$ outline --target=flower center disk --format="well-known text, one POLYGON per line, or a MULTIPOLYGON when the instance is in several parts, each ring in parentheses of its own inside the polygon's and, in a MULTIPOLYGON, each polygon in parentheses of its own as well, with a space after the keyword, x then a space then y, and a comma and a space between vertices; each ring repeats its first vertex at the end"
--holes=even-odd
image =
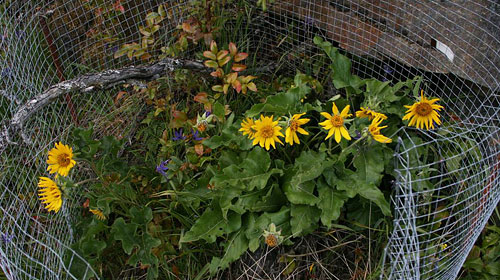
POLYGON ((344 121, 342 117, 340 116, 336 115, 331 118, 331 124, 335 127, 342 127, 344 123, 344 121))
POLYGON ((418 104, 416 109, 417 113, 421 116, 425 116, 429 115, 432 111, 433 110, 430 104, 426 103, 420 103, 422 104, 418 104))
POLYGON ((290 125, 289 126, 292 131, 297 131, 297 130, 299 126, 298 122, 294 121, 291 121, 290 125))
POLYGON ((261 133, 262 137, 265 138, 270 138, 274 135, 274 131, 273 127, 269 126, 266 126, 262 128, 261 133))
POLYGON ((61 154, 57 156, 57 162, 58 162, 60 166, 65 167, 69 165, 70 163, 70 159, 68 154, 61 154))

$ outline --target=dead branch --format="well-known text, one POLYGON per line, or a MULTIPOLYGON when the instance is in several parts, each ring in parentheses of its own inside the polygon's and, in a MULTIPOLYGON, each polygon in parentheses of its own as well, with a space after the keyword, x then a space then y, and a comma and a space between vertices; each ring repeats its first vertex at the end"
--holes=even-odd
POLYGON ((74 79, 61 82, 52 86, 39 95, 28 101, 17 110, 10 120, 4 121, 0 128, 0 152, 3 152, 10 145, 18 145, 12 139, 19 134, 26 145, 32 143, 24 133, 23 128, 24 123, 34 114, 63 94, 67 94, 79 92, 86 93, 92 92, 98 90, 108 89, 115 86, 126 83, 132 83, 139 80, 148 80, 156 78, 171 72, 177 69, 190 69, 205 72, 211 71, 200 62, 178 59, 167 58, 152 64, 141 66, 134 66, 113 70, 108 70, 103 72, 91 74, 87 74, 74 79))

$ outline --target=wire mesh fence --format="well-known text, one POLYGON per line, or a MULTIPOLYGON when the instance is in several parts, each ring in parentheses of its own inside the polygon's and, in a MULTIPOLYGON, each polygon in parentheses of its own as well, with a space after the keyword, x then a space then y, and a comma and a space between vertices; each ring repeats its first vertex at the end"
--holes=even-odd
MULTIPOLYGON (((357 75, 397 81, 420 75, 426 82, 430 95, 439 96, 447 109, 444 117, 450 120, 451 126, 423 133, 426 141, 416 141, 407 134, 408 128, 399 130, 399 151, 394 157, 397 175, 392 200, 395 207, 394 228, 386 248, 381 279, 452 279, 456 277, 470 250, 500 199, 500 52, 500 4, 496 1, 377 1, 275 0, 266 12, 256 10, 249 25, 247 47, 267 50, 259 55, 261 60, 279 65, 293 72, 314 61, 317 50, 311 40, 316 34, 333 42, 353 57, 353 70, 357 75), (439 159, 421 164, 419 159, 427 158, 423 148, 431 143, 438 148, 439 159), (431 180, 438 188, 428 188, 431 180)), ((167 8, 168 20, 162 27, 160 41, 165 47, 171 43, 178 26, 186 19, 193 1, 141 1, 133 0, 111 1, 84 0, 76 1, 7 1, 0 3, 0 115, 3 129, 21 106, 53 85, 86 74, 138 64, 125 58, 114 58, 114 53, 124 44, 136 41, 145 15, 164 3, 167 8)), ((38 202, 36 191, 39 172, 43 171, 46 152, 54 142, 66 139, 69 130, 76 126, 95 126, 97 133, 128 137, 134 129, 136 116, 140 113, 140 104, 135 112, 123 112, 112 109, 110 97, 99 91, 62 96, 36 113, 22 126, 23 137, 14 137, 1 155, 0 168, 0 228, 2 239, 0 250, 0 264, 8 279, 79 279, 71 273, 74 267, 85 268, 85 274, 99 275, 88 262, 70 248, 76 238, 72 228, 77 207, 68 202, 56 216, 47 215, 38 202)))

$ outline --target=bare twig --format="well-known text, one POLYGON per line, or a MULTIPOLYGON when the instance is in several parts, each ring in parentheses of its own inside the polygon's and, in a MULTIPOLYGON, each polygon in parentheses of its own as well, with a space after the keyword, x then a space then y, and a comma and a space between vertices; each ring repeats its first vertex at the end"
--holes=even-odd
POLYGON ((88 93, 97 90, 107 89, 120 84, 129 83, 137 83, 138 80, 148 80, 153 79, 177 69, 190 69, 205 72, 211 71, 200 62, 178 59, 167 58, 152 64, 135 67, 133 66, 121 69, 109 70, 103 72, 92 74, 87 74, 71 80, 64 81, 52 86, 39 95, 28 101, 15 112, 11 119, 3 123, 0 128, 0 152, 3 152, 8 146, 18 144, 11 140, 17 135, 20 135, 24 143, 28 144, 31 142, 23 131, 23 125, 33 114, 40 110, 54 100, 62 95, 77 92, 88 93))

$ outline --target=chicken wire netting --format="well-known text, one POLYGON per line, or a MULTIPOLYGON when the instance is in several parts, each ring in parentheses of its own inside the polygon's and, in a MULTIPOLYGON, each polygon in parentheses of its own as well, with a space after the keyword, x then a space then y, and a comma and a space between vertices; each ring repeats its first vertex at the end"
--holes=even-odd
MULTIPOLYGON (((359 76, 398 81, 419 75, 423 77, 428 95, 440 97, 446 109, 442 117, 451 123, 445 128, 424 132, 426 141, 417 141, 407 135, 409 128, 399 130, 398 153, 393 156, 398 176, 394 186, 394 228, 384 253, 382 279, 452 279, 456 277, 474 243, 500 199, 500 102, 500 2, 487 0, 465 1, 374 1, 276 0, 269 4, 267 12, 254 8, 248 39, 242 46, 250 49, 257 45, 267 53, 258 53, 263 60, 281 65, 293 72, 302 69, 303 56, 313 57, 318 51, 311 40, 316 34, 336 44, 347 53, 354 55, 353 70, 359 76), (426 157, 423 147, 432 144, 437 147, 438 161, 419 166, 416 159, 426 157), (434 188, 427 187, 430 180, 436 182, 434 188), (445 243, 447 250, 439 249, 445 243)), ((54 1, 6 0, 0 3, 0 115, 3 131, 21 106, 53 85, 89 73, 141 64, 124 57, 117 59, 112 56, 121 45, 137 41, 141 24, 146 14, 164 3, 169 18, 161 27, 163 45, 171 44, 177 27, 187 18, 192 1, 142 1, 137 0, 105 1, 92 0, 54 1)), ((97 133, 131 138, 141 106, 134 112, 115 110, 105 91, 93 91, 89 93, 73 93, 57 99, 39 110, 25 122, 19 135, 12 135, 1 154, 0 171, 1 194, 0 199, 0 264, 8 279, 78 279, 70 273, 75 267, 85 268, 88 275, 98 273, 70 247, 77 238, 71 229, 78 206, 66 203, 57 215, 48 215, 37 199, 37 179, 45 169, 46 151, 57 141, 64 141, 71 128, 77 126, 94 126, 97 133)))

